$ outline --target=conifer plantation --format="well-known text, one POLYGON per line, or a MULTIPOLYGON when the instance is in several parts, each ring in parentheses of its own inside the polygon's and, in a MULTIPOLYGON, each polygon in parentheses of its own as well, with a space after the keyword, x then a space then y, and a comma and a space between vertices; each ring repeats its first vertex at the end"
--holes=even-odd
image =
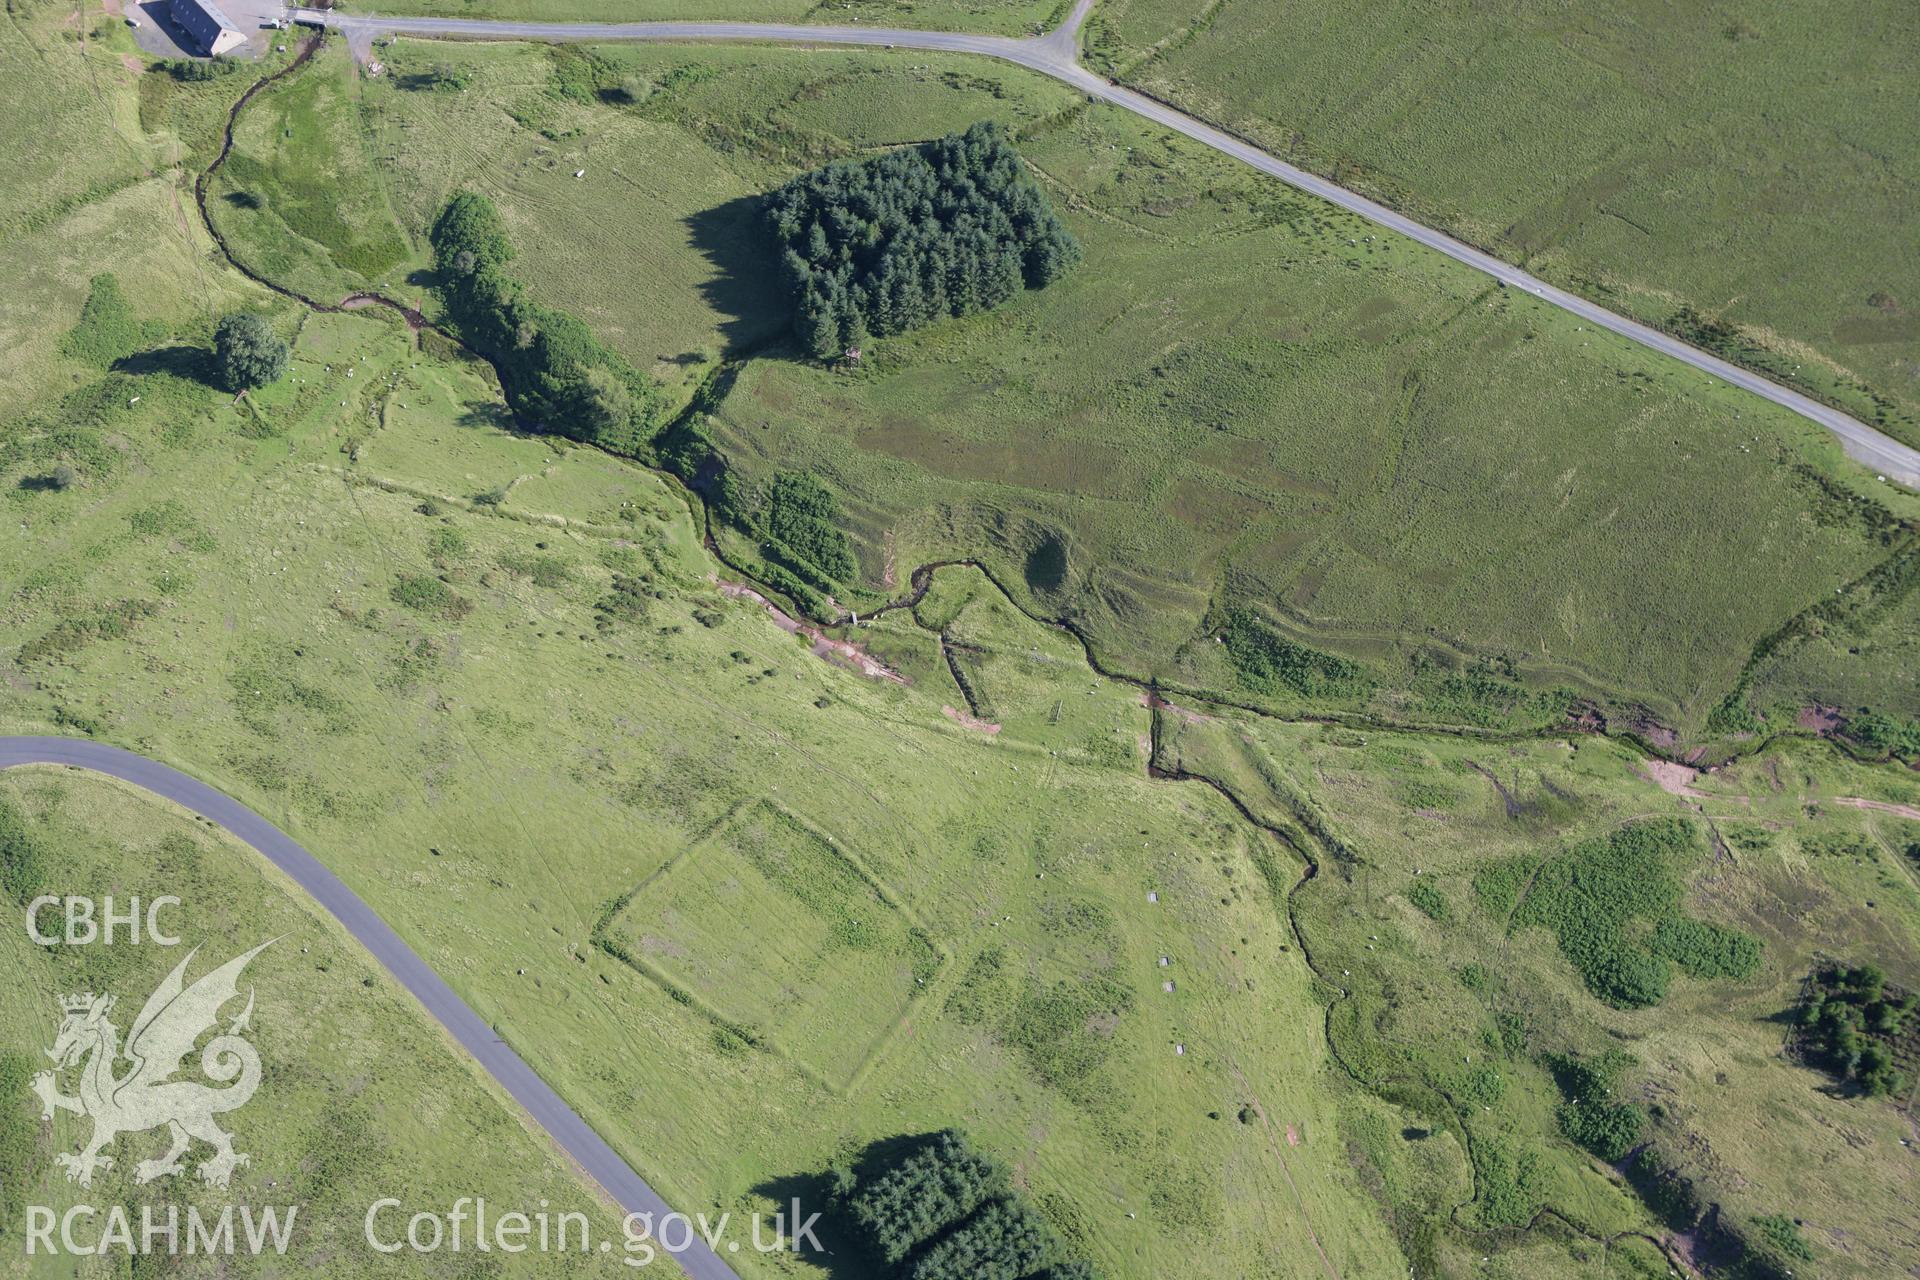
POLYGON ((861 1175, 844 1166, 831 1173, 836 1209, 883 1274, 906 1280, 1097 1280, 1093 1269, 1083 1260, 1068 1256, 1067 1248, 1044 1219, 1014 1187, 1010 1173, 998 1160, 974 1147, 962 1132, 948 1129, 918 1142, 911 1151, 891 1159, 873 1153, 861 1175))
POLYGON ((984 121, 935 141, 870 159, 837 162, 792 180, 768 197, 768 215, 794 295, 796 336, 811 356, 827 360, 861 344, 869 335, 887 336, 917 328, 945 316, 960 316, 1001 305, 1023 288, 1044 288, 1081 260, 1081 246, 1060 220, 999 125, 984 121))

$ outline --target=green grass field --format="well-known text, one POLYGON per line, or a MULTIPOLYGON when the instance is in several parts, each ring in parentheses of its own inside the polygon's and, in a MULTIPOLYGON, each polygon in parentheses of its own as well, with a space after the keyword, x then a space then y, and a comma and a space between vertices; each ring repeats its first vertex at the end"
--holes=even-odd
POLYGON ((1920 267, 1911 218, 1920 160, 1902 123, 1920 109, 1908 56, 1915 34, 1910 9, 1888 0, 1856 0, 1817 11, 1787 3, 1694 6, 1681 13, 1665 5, 1395 3, 1361 12, 1330 4, 1112 0, 1089 20, 1089 61, 1269 148, 1634 317, 1667 326, 1684 307, 1739 328, 1756 364, 1913 443, 1920 440, 1920 267))
MULTIPOLYGON (((1535 689, 1561 687, 1695 734, 1766 635, 1885 557, 1888 522, 1854 507, 1858 482, 1899 519, 1920 506, 1857 475, 1814 427, 1567 318, 1107 108, 1078 107, 1056 85, 977 63, 784 50, 616 48, 591 51, 619 90, 582 103, 555 91, 558 55, 538 47, 400 44, 388 51, 391 75, 355 89, 369 172, 391 199, 399 239, 414 244, 449 192, 475 186, 500 202, 536 296, 582 314, 613 345, 686 395, 724 360, 731 376, 711 426, 749 482, 785 465, 816 470, 844 495, 869 603, 918 562, 977 555, 1037 613, 1071 617, 1111 666, 1247 696, 1208 640, 1226 608, 1250 603, 1286 635, 1363 663, 1371 682, 1342 709, 1402 719, 1526 723, 1540 712, 1466 708, 1438 686, 1486 663, 1535 689), (1007 121, 1086 243, 1092 267, 1001 312, 874 344, 860 372, 828 371, 791 358, 749 198, 808 162, 927 136, 984 114, 1007 121), (421 87, 446 66, 465 67, 461 92, 421 87), (1065 566, 1041 583, 1028 562, 1057 552, 1065 566), (874 114, 870 102, 916 104, 874 114)), ((268 98, 305 94, 345 73, 338 49, 268 98)), ((345 294, 358 278, 337 270, 322 291, 345 294)))
POLYGON ((208 190, 209 207, 237 256, 256 272, 325 301, 337 302, 358 286, 387 285, 397 292, 404 288, 404 268, 421 257, 396 224, 380 174, 371 161, 363 136, 361 79, 349 58, 330 57, 263 96, 237 125, 232 150, 208 190))
POLYGON ((640 886, 607 928, 620 957, 674 992, 683 992, 715 1015, 716 1035, 758 1041, 764 1038, 830 1084, 843 1088, 856 1081, 930 983, 938 980, 944 958, 921 927, 834 837, 821 835, 783 807, 760 801, 738 810, 640 886), (744 920, 778 921, 782 927, 740 937, 744 920))
MULTIPOLYGON (((1161 714, 1162 763, 1212 773, 1285 826, 1306 806, 1358 856, 1290 894, 1299 864, 1204 787, 1143 777, 1149 717, 1137 691, 1092 676, 1071 638, 1028 621, 975 571, 945 570, 919 609, 874 628, 875 652, 920 664, 907 688, 842 672, 714 590, 683 504, 648 474, 589 452, 504 434, 476 418, 490 393, 474 372, 412 351, 397 326, 344 315, 305 322, 294 374, 248 418, 205 396, 118 420, 130 465, 64 493, 8 491, 35 534, 9 622, 28 641, 4 705, 9 726, 88 731, 185 765, 272 815, 323 854, 681 1205, 747 1210, 865 1141, 960 1118, 1022 1167, 1049 1216, 1115 1275, 1153 1274, 1200 1240, 1283 1274, 1316 1274, 1310 1226, 1343 1276, 1394 1275, 1398 1247, 1462 1268, 1486 1250, 1464 1134, 1533 1158, 1524 1187, 1594 1234, 1658 1230, 1619 1186, 1556 1136, 1542 1052, 1626 1033, 1646 1079, 1689 1098, 1681 1123, 1746 1180, 1741 1211, 1797 1205, 1872 1266, 1886 1237, 1789 1176, 1789 1156, 1841 1116, 1870 1146, 1835 1141, 1828 1169, 1898 1187, 1893 1115, 1820 1095, 1805 1072, 1767 1056, 1813 937, 1842 937, 1904 978, 1912 972, 1912 886, 1893 857, 1808 864, 1798 834, 1838 827, 1903 839, 1897 821, 1832 804, 1839 793, 1914 804, 1913 785, 1778 754, 1750 764, 1719 811, 1780 828, 1776 856, 1697 898, 1693 913, 1754 929, 1769 949, 1730 1022, 1722 985, 1680 986, 1655 1013, 1613 1014, 1579 989, 1545 935, 1486 928, 1472 888, 1476 868, 1633 817, 1683 810, 1608 742, 1515 747, 1161 714), (915 971, 910 959, 848 1010, 832 948, 880 939, 911 955, 910 915, 951 962, 915 971), (1493 1118, 1456 1121, 1391 1085, 1407 1069, 1495 1098, 1493 1118), (1376 984, 1333 1004, 1331 1059, 1318 1005, 1335 994, 1308 975, 1285 923, 1289 900, 1321 972, 1376 984), (1480 1078, 1480 1025, 1515 1007, 1536 1036, 1480 1078), (1711 1083, 1730 1063, 1773 1103, 1770 1135, 1711 1083), (613 573, 640 574, 657 594, 639 622, 602 608, 613 573), (1414 865, 1436 877, 1454 924, 1417 915, 1404 898, 1414 865), (153 607, 118 637, 84 625, 129 595, 153 607), (1450 970, 1473 962, 1507 976, 1492 996, 1458 985, 1450 970), (747 850, 774 830, 790 871, 769 876, 747 850), (447 588, 422 610, 395 588, 415 576, 447 588), (1691 1046, 1737 1033, 1748 1048, 1704 1062, 1691 1046), (1517 798, 1516 818, 1468 762, 1484 763, 1517 798), (608 935, 649 962, 634 966, 594 946, 608 935), (1435 1024, 1472 1058, 1454 1073, 1435 1024), (928 648, 962 655, 964 687, 928 648), (492 516, 471 495, 506 487, 492 516)), ((1589 1275, 1653 1267, 1653 1245, 1533 1232, 1498 1244, 1509 1275, 1589 1275)))
MULTIPOLYGON (((1920 978, 1920 870, 1901 851, 1920 823, 1843 803, 1843 797, 1914 806, 1920 786, 1892 771, 1851 767, 1821 748, 1771 751, 1717 773, 1657 786, 1639 756, 1596 738, 1497 745, 1414 735, 1381 735, 1174 710, 1161 713, 1161 763, 1219 778, 1264 818, 1304 834, 1308 824, 1335 834, 1342 848, 1293 898, 1296 917, 1322 971, 1348 990, 1329 1010, 1335 1059, 1381 1095, 1403 1103, 1417 1120, 1402 1130, 1358 1107, 1351 1124, 1364 1179, 1399 1214, 1441 1213, 1471 1229, 1498 1222, 1485 1150, 1501 1150, 1535 1169, 1517 1204, 1553 1206, 1573 1221, 1593 1274, 1636 1274, 1617 1257, 1606 1272, 1597 1238, 1635 1229, 1664 1237, 1618 1174, 1559 1135, 1548 1054, 1622 1049, 1633 1058, 1622 1093, 1650 1116, 1642 1138, 1681 1155, 1676 1162, 1730 1221, 1783 1211, 1802 1221, 1818 1252, 1814 1275, 1864 1277, 1897 1271, 1913 1219, 1906 1114, 1883 1101, 1839 1096, 1787 1053, 1789 1012, 1815 962, 1876 960, 1907 987, 1920 978), (1665 999, 1652 1009, 1617 1010, 1592 997, 1544 930, 1515 924, 1551 877, 1538 871, 1585 836, 1675 815, 1699 824, 1699 847, 1681 867, 1684 912, 1750 933, 1762 943, 1760 968, 1744 980, 1676 978, 1665 999)), ((1458 1240, 1434 1245, 1441 1275, 1466 1272, 1458 1240)))
MULTIPOLYGON (((712 428, 750 481, 802 464, 839 491, 862 564, 855 604, 903 592, 916 565, 959 553, 917 604, 842 631, 906 679, 861 677, 733 595, 682 490, 635 464, 513 428, 489 369, 375 311, 319 315, 244 283, 175 201, 208 151, 212 99, 170 96, 145 114, 156 175, 50 214, 0 247, 30 285, 11 305, 0 511, 21 534, 0 546, 0 730, 98 736, 185 768, 281 823, 356 889, 679 1209, 746 1213, 814 1193, 831 1162, 896 1135, 965 1124, 1073 1248, 1110 1275, 1657 1277, 1688 1251, 1610 1168, 1562 1137, 1550 1053, 1629 1052, 1621 1090, 1731 1221, 1798 1215, 1822 1275, 1881 1275, 1914 1230, 1898 1104, 1850 1096, 1787 1055, 1783 1015, 1816 958, 1877 962, 1908 987, 1920 982, 1914 823, 1842 800, 1920 806, 1909 771, 1838 763, 1823 744, 1788 739, 1724 772, 1655 785, 1625 742, 1529 736, 1559 683, 1692 726, 1743 676, 1768 711, 1846 692, 1900 705, 1908 597, 1854 581, 1891 556, 1915 507, 1847 469, 1819 431, 1663 365, 1051 85, 965 61, 745 49, 606 49, 621 91, 588 103, 554 92, 560 56, 537 47, 400 44, 381 80, 356 81, 332 48, 242 118, 245 202, 213 202, 238 254, 322 296, 412 284, 425 222, 462 185, 496 198, 521 249, 513 271, 680 391, 724 370, 712 428), (1073 276, 1002 311, 875 344, 857 372, 794 361, 754 265, 750 196, 820 158, 913 140, 989 115, 1008 121, 1089 255, 1073 276), (1696 824, 1659 866, 1677 901, 1621 917, 1626 943, 1650 947, 1668 916, 1745 930, 1762 944, 1759 969, 1733 979, 1677 975, 1653 1008, 1616 1008, 1590 994, 1544 874, 1629 822, 1670 816, 1696 824), (288 377, 237 402, 203 377, 213 317, 257 307, 294 346, 288 377), (70 353, 91 278, 112 270, 140 320, 143 350, 104 369, 70 353), (1071 617, 1102 663, 1345 724, 1255 716, 1175 693, 1173 708, 1091 668, 1083 641, 1030 615, 1071 617), (1762 637, 1830 598, 1859 635, 1812 631, 1748 670, 1762 637), (324 164, 357 220, 321 225, 306 166, 324 164), (1517 733, 1510 742, 1361 725, 1359 716, 1517 733), (464 92, 426 87, 441 62, 470 67, 464 92), (1247 686, 1246 635, 1270 646, 1260 687, 1247 686), (1301 641, 1351 660, 1294 662, 1301 641)), ((740 1255, 744 1276, 856 1277, 860 1267, 740 1255)), ((126 814, 98 854, 134 865, 162 823, 126 814)), ((136 120, 145 80, 123 67, 104 108, 136 120)), ((121 64, 72 43, 62 68, 121 64)))
MULTIPOLYGON (((593 453, 502 433, 485 414, 492 392, 475 371, 415 352, 397 324, 337 315, 300 324, 293 372, 245 413, 221 398, 144 375, 140 403, 113 420, 128 461, 65 492, 9 487, 6 500, 36 533, 6 572, 24 585, 7 606, 21 682, 4 693, 7 724, 96 732, 196 770, 310 842, 667 1194, 686 1208, 766 1208, 787 1179, 812 1177, 842 1148, 959 1119, 1021 1166, 1050 1217, 1116 1274, 1170 1267, 1199 1244, 1295 1273, 1310 1225, 1349 1274, 1391 1275, 1394 1252, 1331 1138, 1295 1152, 1279 1126, 1333 1133, 1310 981, 1296 956, 1279 950, 1277 905, 1251 868, 1258 844, 1219 799, 1150 782, 1142 772, 1147 715, 1136 694, 1061 661, 1052 698, 1075 712, 991 737, 941 713, 961 697, 848 675, 714 590, 684 503, 651 475, 593 453), (695 1002, 594 944, 604 913, 744 805, 764 801, 804 822, 833 892, 802 914, 724 838, 696 850, 683 870, 722 865, 783 922, 753 949, 757 986, 719 989, 725 970, 663 969, 695 1002), (881 1008, 875 982, 849 1012, 816 957, 835 911, 891 936, 906 956, 881 1008), (861 887, 821 846, 851 853, 895 907, 867 922, 861 887), (617 572, 655 592, 640 619, 603 607, 617 572), (775 1000, 785 1018, 757 1048, 725 1028, 775 1000), (840 1027, 885 1041, 857 1079, 840 1027), (1272 1131, 1229 1118, 1248 1105, 1275 1117, 1272 1131), (1161 954, 1179 964, 1179 991, 1162 991, 1161 954), (947 962, 926 964, 909 918, 947 962), (497 509, 470 499, 505 486, 497 509), (1237 886, 1222 905, 1213 877, 1237 886)), ((736 965, 704 897, 678 910, 673 872, 626 902, 613 934, 672 915, 690 962, 736 965)), ((1021 651, 1058 639, 1013 614, 992 625, 1027 628, 1021 651)))
POLYGON ((1305 641, 1375 665, 1390 687, 1416 685, 1422 664, 1508 663, 1531 681, 1649 706, 1666 721, 1695 725, 1763 634, 1886 554, 1796 463, 1826 471, 1825 445, 1801 426, 1406 246, 1391 242, 1117 114, 1091 109, 1030 131, 1024 150, 1068 207, 1095 267, 993 315, 878 344, 852 376, 774 357, 748 363, 714 414, 717 434, 750 476, 799 463, 831 478, 850 500, 866 586, 885 589, 887 566, 979 554, 1039 612, 1073 617, 1111 665, 1230 689, 1208 652, 1202 623, 1227 603, 1252 602, 1305 641), (1028 562, 1049 545, 1065 548, 1064 578, 1036 587, 1028 562))
MULTIPOLYGON (((621 1239, 619 1215, 576 1176, 552 1146, 340 928, 253 852, 188 815, 121 783, 74 771, 30 767, 0 775, 0 801, 24 818, 47 852, 45 892, 114 900, 119 910, 169 893, 182 901, 158 917, 181 945, 107 945, 36 947, 17 926, 0 935, 10 980, 0 992, 0 1058, 39 1071, 62 1023, 59 996, 84 991, 117 996, 112 1018, 124 1036, 150 993, 196 947, 187 982, 264 942, 272 943, 246 968, 239 995, 254 999, 251 1041, 263 1060, 262 1082, 253 1101, 221 1118, 237 1149, 251 1156, 225 1191, 203 1186, 191 1174, 212 1148, 190 1148, 187 1174, 138 1187, 134 1167, 167 1147, 165 1130, 123 1136, 108 1153, 118 1161, 86 1190, 65 1181, 51 1157, 82 1148, 92 1122, 63 1113, 42 1126, 37 1099, 8 1095, 2 1133, 24 1137, 25 1150, 10 1147, 0 1244, 7 1252, 6 1275, 41 1278, 100 1275, 100 1265, 67 1255, 26 1257, 22 1206, 127 1205, 138 1230, 140 1207, 194 1209, 211 1221, 230 1205, 295 1207, 285 1257, 158 1259, 176 1274, 221 1274, 220 1266, 311 1276, 454 1275, 462 1259, 382 1256, 364 1244, 364 1214, 382 1196, 404 1196, 413 1211, 445 1212, 460 1196, 486 1196, 499 1213, 514 1208, 583 1214, 595 1238, 621 1239)), ((517 1256, 503 1275, 580 1275, 601 1264, 577 1252, 517 1256)), ((405 1230, 405 1218, 388 1211, 378 1220, 383 1240, 405 1230)), ((190 1056, 179 1079, 200 1079, 197 1057, 190 1056)), ((58 935, 59 910, 49 909, 42 926, 58 935)), ((223 1013, 222 1029, 242 1008, 237 1001, 223 1013)), ((132 1268, 136 1275, 157 1261, 142 1258, 132 1268)))

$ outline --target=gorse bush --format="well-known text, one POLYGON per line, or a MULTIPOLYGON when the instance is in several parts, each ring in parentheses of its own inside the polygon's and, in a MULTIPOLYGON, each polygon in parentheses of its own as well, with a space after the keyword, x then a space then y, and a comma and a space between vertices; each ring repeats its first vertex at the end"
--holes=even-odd
POLYGON ((1817 975, 1799 1015, 1809 1056, 1871 1097, 1901 1093, 1907 1078, 1896 1066, 1893 1045, 1920 1004, 1920 995, 1888 993, 1883 972, 1875 965, 1828 969, 1817 975))
POLYGON ((834 494, 809 473, 783 471, 776 475, 770 491, 764 523, 766 536, 788 554, 779 557, 801 571, 809 566, 833 579, 849 579, 857 569, 846 536, 838 526, 840 511, 834 494), (795 566, 790 562, 796 557, 805 564, 795 566))
POLYGON ((554 69, 548 88, 555 97, 582 104, 590 104, 622 91, 622 77, 619 67, 603 56, 577 46, 560 45, 553 48, 554 69))
POLYGON ((1870 752, 1882 756, 1895 756, 1905 759, 1920 758, 1920 722, 1899 720, 1886 714, 1872 711, 1865 711, 1847 720, 1844 727, 1845 736, 1870 752))
POLYGON ((92 276, 88 294, 78 322, 63 338, 60 349, 66 355, 104 369, 139 350, 146 342, 146 327, 135 316, 126 300, 116 277, 111 272, 92 276))
POLYGON ((1785 1280, 1788 1276, 1804 1280, 1810 1273, 1806 1265, 1813 1262, 1815 1255, 1794 1221, 1785 1215, 1770 1214, 1753 1217, 1751 1230, 1738 1230, 1733 1233, 1741 1248, 1741 1274, 1751 1280, 1785 1280))
POLYGON ((25 905, 42 891, 48 874, 48 864, 42 843, 21 812, 10 802, 0 800, 0 892, 20 905, 25 905))
POLYGON ((1290 640, 1246 608, 1230 611, 1223 637, 1227 651, 1243 682, 1259 692, 1276 693, 1286 690, 1307 697, 1353 697, 1365 692, 1368 683, 1359 665, 1290 640))
POLYGON ((407 84, 440 92, 460 92, 470 87, 474 78, 472 68, 462 64, 437 63, 427 72, 415 77, 407 84))
POLYGON ((65 618, 44 634, 22 646, 16 660, 23 664, 60 659, 76 653, 97 641, 123 639, 130 635, 140 622, 153 615, 157 607, 148 600, 122 600, 98 605, 65 618))
POLYGON ((1656 927, 1651 944, 1654 951, 1671 961, 1690 976, 1697 978, 1746 978, 1758 969, 1761 953, 1760 941, 1745 932, 1678 916, 1660 920, 1656 927))
POLYGON ((1430 877, 1414 881, 1407 894, 1408 899, 1415 907, 1434 920, 1444 922, 1451 918, 1451 906, 1430 877))
POLYGON ((731 469, 705 429, 696 423, 677 424, 661 441, 663 465, 711 502, 715 515, 729 522, 745 528, 751 523, 750 498, 747 488, 731 469))
POLYGON ((1024 288, 1043 288, 1079 262, 1082 252, 998 125, 985 122, 930 143, 871 159, 838 162, 794 179, 768 197, 767 214, 794 297, 796 334, 808 353, 829 359, 875 335, 899 334, 946 316, 959 316, 1001 305, 1024 288))
POLYGON ((620 573, 615 573, 608 590, 595 604, 596 629, 605 632, 618 625, 644 622, 649 612, 652 591, 643 579, 620 573))
POLYGON ((1538 1210, 1543 1197, 1537 1152, 1529 1150, 1514 1151, 1503 1138, 1490 1135, 1472 1144, 1471 1152, 1477 1183, 1476 1211, 1481 1222, 1488 1227, 1518 1227, 1526 1225, 1538 1210))
MULTIPOLYGON (((33 1163, 40 1137, 40 1122, 37 1109, 29 1109, 30 1086, 38 1064, 25 1053, 0 1052, 0 1098, 7 1100, 0 1104, 0 1169, 25 1170, 33 1163)), ((12 1220, 21 1212, 26 1196, 27 1179, 15 1177, 0 1181, 0 1211, 12 1220)))
POLYGON ((515 410, 545 430, 632 457, 647 457, 664 410, 656 384, 618 354, 604 347, 576 316, 531 302, 504 269, 514 252, 498 212, 484 196, 463 192, 452 197, 430 231, 440 288, 461 335, 496 366, 515 410))
POLYGON ((472 609, 471 603, 437 578, 414 574, 402 574, 389 593, 396 603, 413 610, 438 616, 455 622, 466 616, 472 609))
POLYGON ((1565 1099, 1557 1113, 1562 1132, 1572 1141, 1608 1163, 1616 1163, 1625 1157, 1638 1141, 1646 1120, 1641 1108, 1617 1100, 1614 1095, 1619 1078, 1631 1061, 1618 1050, 1586 1059, 1573 1054, 1557 1055, 1548 1061, 1565 1099))
MULTIPOLYGON (((1536 925, 1550 929, 1592 993, 1623 1008, 1656 1005, 1666 994, 1674 964, 1696 977, 1742 977, 1758 966, 1759 942, 1740 932, 1687 919, 1679 914, 1681 886, 1677 871, 1698 849, 1694 825, 1681 818, 1662 818, 1626 824, 1609 835, 1586 840, 1546 863, 1512 917, 1515 928, 1536 925), (1641 940, 1649 923, 1652 937, 1641 940)), ((1475 881, 1485 897, 1489 890, 1475 881)))
POLYGON ((1518 905, 1521 892, 1527 888, 1542 861, 1536 856, 1520 856, 1491 863, 1474 877, 1473 887, 1483 906, 1489 913, 1502 917, 1510 916, 1518 905))
POLYGON ((205 59, 181 58, 165 60, 155 65, 154 70, 171 75, 174 79, 185 82, 203 82, 221 79, 239 72, 243 65, 232 58, 222 56, 205 59))
POLYGON ((1648 1142, 1634 1157, 1627 1169, 1627 1177, 1649 1207, 1668 1225, 1677 1230, 1685 1230, 1697 1223, 1704 1208, 1695 1184, 1681 1172, 1655 1142, 1648 1142))

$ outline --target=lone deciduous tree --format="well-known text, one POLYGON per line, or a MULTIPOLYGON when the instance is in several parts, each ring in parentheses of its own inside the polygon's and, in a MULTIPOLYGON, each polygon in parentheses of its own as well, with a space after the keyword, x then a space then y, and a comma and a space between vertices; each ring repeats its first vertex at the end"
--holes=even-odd
POLYGON ((221 375, 229 389, 240 392, 278 380, 286 371, 290 354, 289 345, 279 338, 261 316, 248 312, 229 314, 220 321, 215 333, 215 355, 221 375))

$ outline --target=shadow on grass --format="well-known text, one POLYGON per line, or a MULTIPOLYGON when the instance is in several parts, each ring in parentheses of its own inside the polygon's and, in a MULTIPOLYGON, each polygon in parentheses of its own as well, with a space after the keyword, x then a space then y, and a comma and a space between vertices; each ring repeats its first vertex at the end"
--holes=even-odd
POLYGON ((184 380, 200 383, 216 391, 226 391, 226 386, 219 378, 211 352, 204 348, 183 344, 174 344, 131 354, 115 361, 111 367, 114 372, 135 376, 163 374, 184 380))
POLYGON ((846 1229, 829 1204, 829 1180, 824 1173, 801 1173, 772 1177, 752 1187, 753 1192, 769 1199, 785 1217, 782 1228, 789 1236, 795 1231, 794 1206, 798 1203, 800 1224, 817 1212, 822 1216, 810 1229, 812 1239, 800 1241, 800 1258, 832 1280, 884 1280, 887 1272, 868 1257, 860 1244, 846 1229), (814 1252, 812 1240, 818 1240, 822 1252, 814 1252))
POLYGON ((714 273, 701 287, 702 297, 725 318, 719 328, 729 356, 765 345, 781 336, 790 321, 790 305, 780 280, 773 240, 762 223, 762 202, 758 196, 743 196, 692 215, 685 220, 694 246, 709 263, 714 273))
POLYGON ((503 431, 516 431, 517 422, 510 408, 502 403, 486 401, 473 401, 466 404, 456 419, 458 426, 473 428, 488 428, 503 431))
MULTIPOLYGON (((787 1230, 791 1232, 794 1205, 797 1200, 802 1223, 815 1212, 821 1215, 811 1231, 825 1252, 815 1254, 808 1245, 802 1256, 831 1280, 885 1280, 898 1272, 870 1253, 864 1243, 835 1210, 832 1201, 832 1176, 825 1170, 775 1176, 752 1187, 753 1192, 775 1203, 788 1217, 787 1230)), ((937 1140, 938 1133, 917 1133, 881 1139, 865 1147, 851 1163, 856 1182, 865 1183, 937 1140)))

